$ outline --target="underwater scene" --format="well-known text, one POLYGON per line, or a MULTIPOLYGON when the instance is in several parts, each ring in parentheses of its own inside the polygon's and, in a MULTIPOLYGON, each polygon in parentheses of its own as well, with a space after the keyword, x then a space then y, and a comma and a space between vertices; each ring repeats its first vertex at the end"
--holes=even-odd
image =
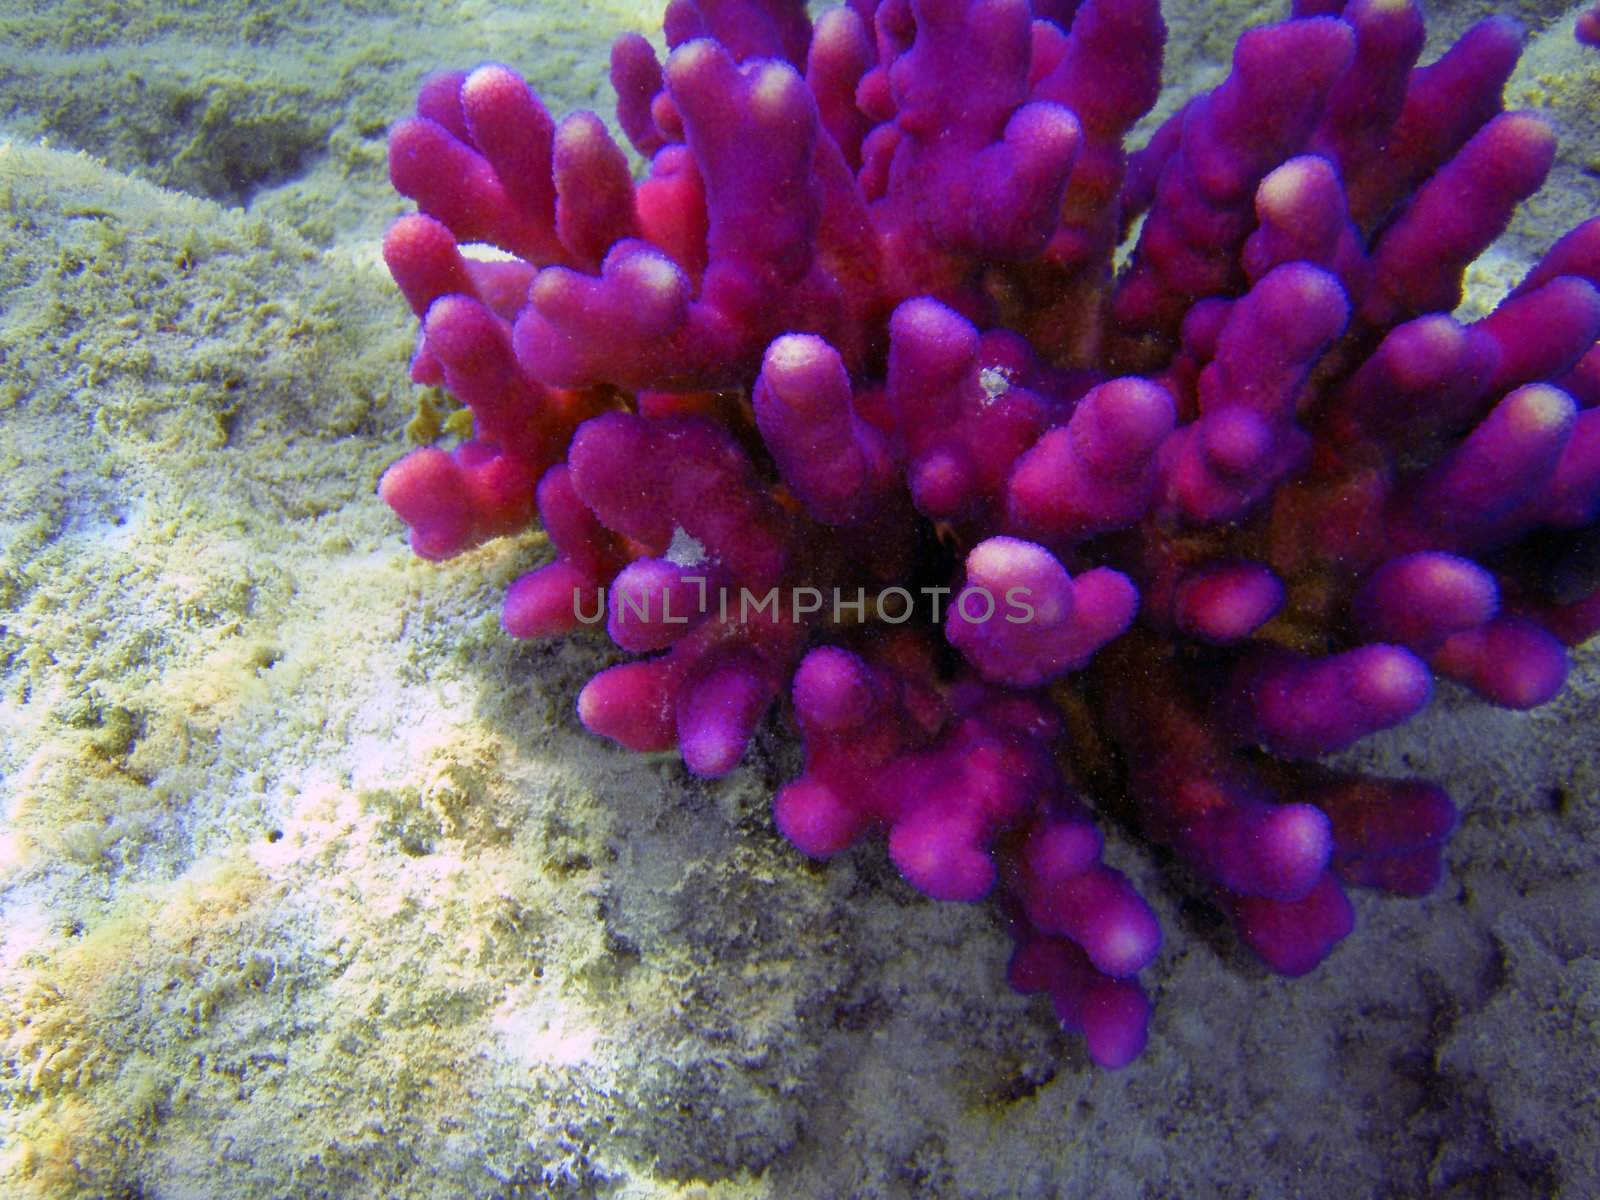
POLYGON ((522 1200, 1592 1199, 1600 1189, 1600 5, 1399 0, 846 0, 606 0, 593 4, 336 0, 0 1, 0 1198, 522 1200))

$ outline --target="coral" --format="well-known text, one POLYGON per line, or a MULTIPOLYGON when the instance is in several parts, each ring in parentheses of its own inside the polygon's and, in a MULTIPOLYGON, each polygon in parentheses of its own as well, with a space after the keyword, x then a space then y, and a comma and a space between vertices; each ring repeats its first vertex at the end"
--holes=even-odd
POLYGON ((1595 6, 1581 13, 1574 26, 1574 34, 1578 41, 1589 46, 1600 46, 1600 6, 1595 6))
POLYGON ((390 228, 383 255, 422 326, 411 377, 446 388, 471 409, 474 436, 451 449, 423 447, 388 468, 380 487, 424 558, 443 559, 541 518, 557 556, 510 586, 502 623, 517 638, 551 637, 598 622, 632 659, 595 675, 577 699, 583 725, 634 751, 677 750, 696 776, 726 775, 775 701, 802 734, 805 770, 774 797, 776 825, 802 852, 824 859, 876 829, 908 882, 941 900, 996 898, 1015 938, 1011 985, 1047 996, 1102 1066, 1123 1066, 1143 1048, 1150 1005, 1136 978, 1161 946, 1155 917, 1123 876, 1103 863, 1095 810, 1170 848, 1268 966, 1290 976, 1311 971, 1352 929, 1351 886, 1418 897, 1436 886, 1456 808, 1426 780, 1358 777, 1316 761, 1421 712, 1442 677, 1511 709, 1542 705, 1563 687, 1568 649, 1600 629, 1594 558, 1600 483, 1600 218, 1570 232, 1487 317, 1458 321, 1464 275, 1550 171, 1555 138, 1537 116, 1502 110, 1519 34, 1501 18, 1479 22, 1435 63, 1422 67, 1423 17, 1409 0, 1297 3, 1291 19, 1244 33, 1225 82, 1188 102, 1131 154, 1123 142, 1157 97, 1165 27, 1152 0, 859 0, 810 22, 795 2, 672 0, 664 65, 637 34, 612 48, 618 124, 650 166, 643 180, 594 113, 554 120, 520 76, 501 64, 432 77, 390 139, 390 177, 421 209, 390 228))

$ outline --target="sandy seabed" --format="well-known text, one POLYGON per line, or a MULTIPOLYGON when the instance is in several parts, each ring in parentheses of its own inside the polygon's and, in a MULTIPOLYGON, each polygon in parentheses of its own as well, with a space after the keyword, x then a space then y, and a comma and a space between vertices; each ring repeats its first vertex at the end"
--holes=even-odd
MULTIPOLYGON (((516 645, 497 626, 498 593, 549 551, 534 532, 436 567, 415 560, 373 486, 426 405, 404 375, 414 329, 376 253, 384 224, 405 208, 384 180, 384 134, 427 69, 500 58, 522 68, 557 111, 610 104, 603 71, 610 35, 655 23, 652 10, 616 0, 574 17, 566 6, 380 3, 61 3, 0 6, 0 1191, 6 1197, 567 1197, 804 1198, 1593 1196, 1600 1193, 1600 654, 1586 652, 1561 698, 1531 715, 1494 711, 1447 687, 1424 720, 1359 749, 1354 760, 1444 781, 1465 811, 1444 887, 1423 903, 1357 895, 1358 932, 1306 980, 1271 977, 1140 846, 1113 836, 1109 855, 1153 901, 1169 937, 1148 981, 1157 1009, 1148 1052, 1128 1071, 1098 1072, 1045 1008, 1004 988, 1005 935, 989 910, 924 902, 867 845, 824 868, 801 860, 770 827, 767 798, 798 765, 792 737, 774 717, 744 766, 714 785, 690 779, 672 757, 632 757, 583 734, 572 711, 577 688, 609 656, 600 641, 516 645)), ((1524 4, 1535 39, 1510 101, 1545 112, 1565 136, 1558 174, 1472 278, 1480 306, 1554 235, 1597 209, 1600 55, 1581 56, 1561 8, 1524 4)), ((1173 4, 1173 100, 1216 76, 1236 30, 1265 9, 1173 4)), ((1449 5, 1440 24, 1456 30, 1485 6, 1449 5)))

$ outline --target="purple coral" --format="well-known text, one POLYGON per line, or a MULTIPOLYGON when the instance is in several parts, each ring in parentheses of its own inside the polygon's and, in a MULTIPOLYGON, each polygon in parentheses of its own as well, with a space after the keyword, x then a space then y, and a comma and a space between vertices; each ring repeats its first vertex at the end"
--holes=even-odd
POLYGON ((1016 939, 1012 986, 1045 993, 1101 1065, 1122 1066, 1143 1048, 1149 1005, 1136 979, 1161 945, 1155 917, 1123 876, 1104 865, 1088 796, 1179 854, 1264 962, 1287 975, 1311 971, 1352 928, 1346 885, 1420 896, 1435 886, 1456 810, 1434 785, 1332 772, 1314 760, 1417 714, 1443 675, 1504 706, 1533 707, 1561 688, 1569 648, 1600 630, 1600 590, 1586 567, 1600 503, 1600 218, 1568 234, 1489 317, 1457 321, 1463 274, 1550 170, 1554 138, 1537 116, 1501 111, 1518 37, 1507 21, 1485 20, 1425 68, 1421 12, 1406 0, 1297 5, 1296 18, 1245 33, 1226 82, 1191 101, 1131 155, 1123 139, 1156 99, 1165 29, 1154 0, 854 0, 811 23, 796 0, 671 0, 665 64, 633 34, 613 47, 618 122, 650 170, 634 184, 625 154, 592 113, 555 122, 517 74, 499 65, 433 78, 391 138, 392 181, 422 210, 391 229, 384 255, 422 326, 412 377, 447 387, 472 410, 475 438, 452 450, 419 449, 389 468, 380 487, 425 557, 442 558, 541 517, 557 557, 511 585, 502 619, 514 637, 545 637, 599 622, 632 659, 595 676, 577 699, 583 724, 633 750, 676 749, 697 776, 726 774, 775 700, 805 739, 805 770, 775 796, 776 825, 803 853, 826 858, 879 829, 901 874, 930 897, 997 901, 1016 939), (1114 274, 1111 255, 1142 216, 1126 268, 1114 274), (468 242, 497 246, 510 260, 463 254, 468 242))
POLYGON ((1600 5, 1596 5, 1580 15, 1574 27, 1575 38, 1581 43, 1588 46, 1600 46, 1600 5))

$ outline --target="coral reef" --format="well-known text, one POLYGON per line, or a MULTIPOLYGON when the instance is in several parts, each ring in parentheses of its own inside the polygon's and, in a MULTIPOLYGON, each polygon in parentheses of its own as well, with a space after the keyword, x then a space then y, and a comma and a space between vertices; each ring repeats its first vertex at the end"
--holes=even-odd
MULTIPOLYGON (((417 558, 375 487, 409 420, 411 441, 465 429, 470 413, 405 378, 416 327, 378 253, 385 227, 408 208, 383 171, 389 125, 436 64, 513 60, 555 114, 611 106, 607 51, 615 35, 657 23, 656 1, 467 6, 361 0, 53 1, 0 14, 0 648, 0 1196, 22 1198, 355 1196, 679 1200, 1215 1196, 1535 1198, 1600 1194, 1594 1079, 1600 1002, 1600 761, 1600 641, 1575 650, 1567 686, 1537 710, 1500 709, 1446 678, 1423 714, 1330 760, 1341 770, 1436 780, 1461 809, 1441 883, 1423 900, 1352 888, 1359 929, 1307 980, 1262 967, 1190 875, 1108 804, 1103 858, 1136 885, 1165 930, 1158 961, 1140 974, 1153 1006, 1148 1046, 1131 1070, 1100 1071, 1043 1000, 1001 986, 1012 943, 997 905, 926 902, 871 837, 822 863, 775 834, 770 799, 804 767, 792 718, 775 708, 733 772, 698 780, 673 752, 633 754, 583 730, 573 700, 588 677, 627 656, 605 634, 520 641, 500 627, 500 594, 550 552, 536 525, 440 564, 417 558), (249 162, 280 145, 272 113, 292 115, 290 177, 250 180, 249 162)), ((1529 35, 1504 103, 1538 111, 1560 134, 1552 176, 1468 274, 1461 322, 1486 315, 1559 233, 1598 208, 1600 59, 1572 38, 1573 5, 1552 0, 1435 0, 1424 63, 1487 11, 1515 12, 1529 35)), ((1222 79, 1239 30, 1283 15, 1276 6, 1166 0, 1165 86, 1145 129, 1222 79)))
POLYGON ((473 435, 452 449, 420 448, 389 468, 380 488, 424 558, 443 559, 541 519, 558 557, 510 585, 502 623, 517 638, 553 637, 597 620, 632 659, 595 675, 577 699, 583 725, 635 751, 676 749, 695 776, 726 775, 776 700, 804 737, 805 770, 774 797, 776 825, 805 854, 827 858, 878 829, 900 874, 929 897, 969 902, 996 895, 1015 938, 1011 985, 1044 993, 1101 1065, 1123 1066, 1143 1049, 1149 1004, 1136 978, 1161 945, 1156 918, 1123 875, 1103 864, 1093 809, 1168 847, 1266 965, 1289 976, 1311 971, 1353 927, 1347 885, 1418 897, 1435 887, 1457 810, 1437 785, 1335 770, 1316 761, 1419 714, 1444 676, 1509 709, 1541 706, 1564 686, 1570 648, 1600 629, 1594 561, 1600 489, 1600 218, 1568 233, 1487 316, 1458 320, 1464 276, 1550 172, 1556 142, 1542 119, 1502 107, 1520 36, 1507 20, 1485 19, 1424 68, 1422 15, 1411 2, 1299 3, 1291 19, 1243 34, 1227 80, 1174 113, 1131 155, 1124 140, 1157 98, 1165 29, 1153 1, 883 0, 807 16, 785 0, 726 5, 674 0, 665 16, 666 64, 640 36, 619 38, 611 56, 619 125, 650 167, 643 181, 593 113, 554 120, 519 75, 501 64, 432 77, 390 139, 390 177, 420 208, 388 231, 384 259, 422 325, 411 377, 449 390, 471 410, 473 435))

